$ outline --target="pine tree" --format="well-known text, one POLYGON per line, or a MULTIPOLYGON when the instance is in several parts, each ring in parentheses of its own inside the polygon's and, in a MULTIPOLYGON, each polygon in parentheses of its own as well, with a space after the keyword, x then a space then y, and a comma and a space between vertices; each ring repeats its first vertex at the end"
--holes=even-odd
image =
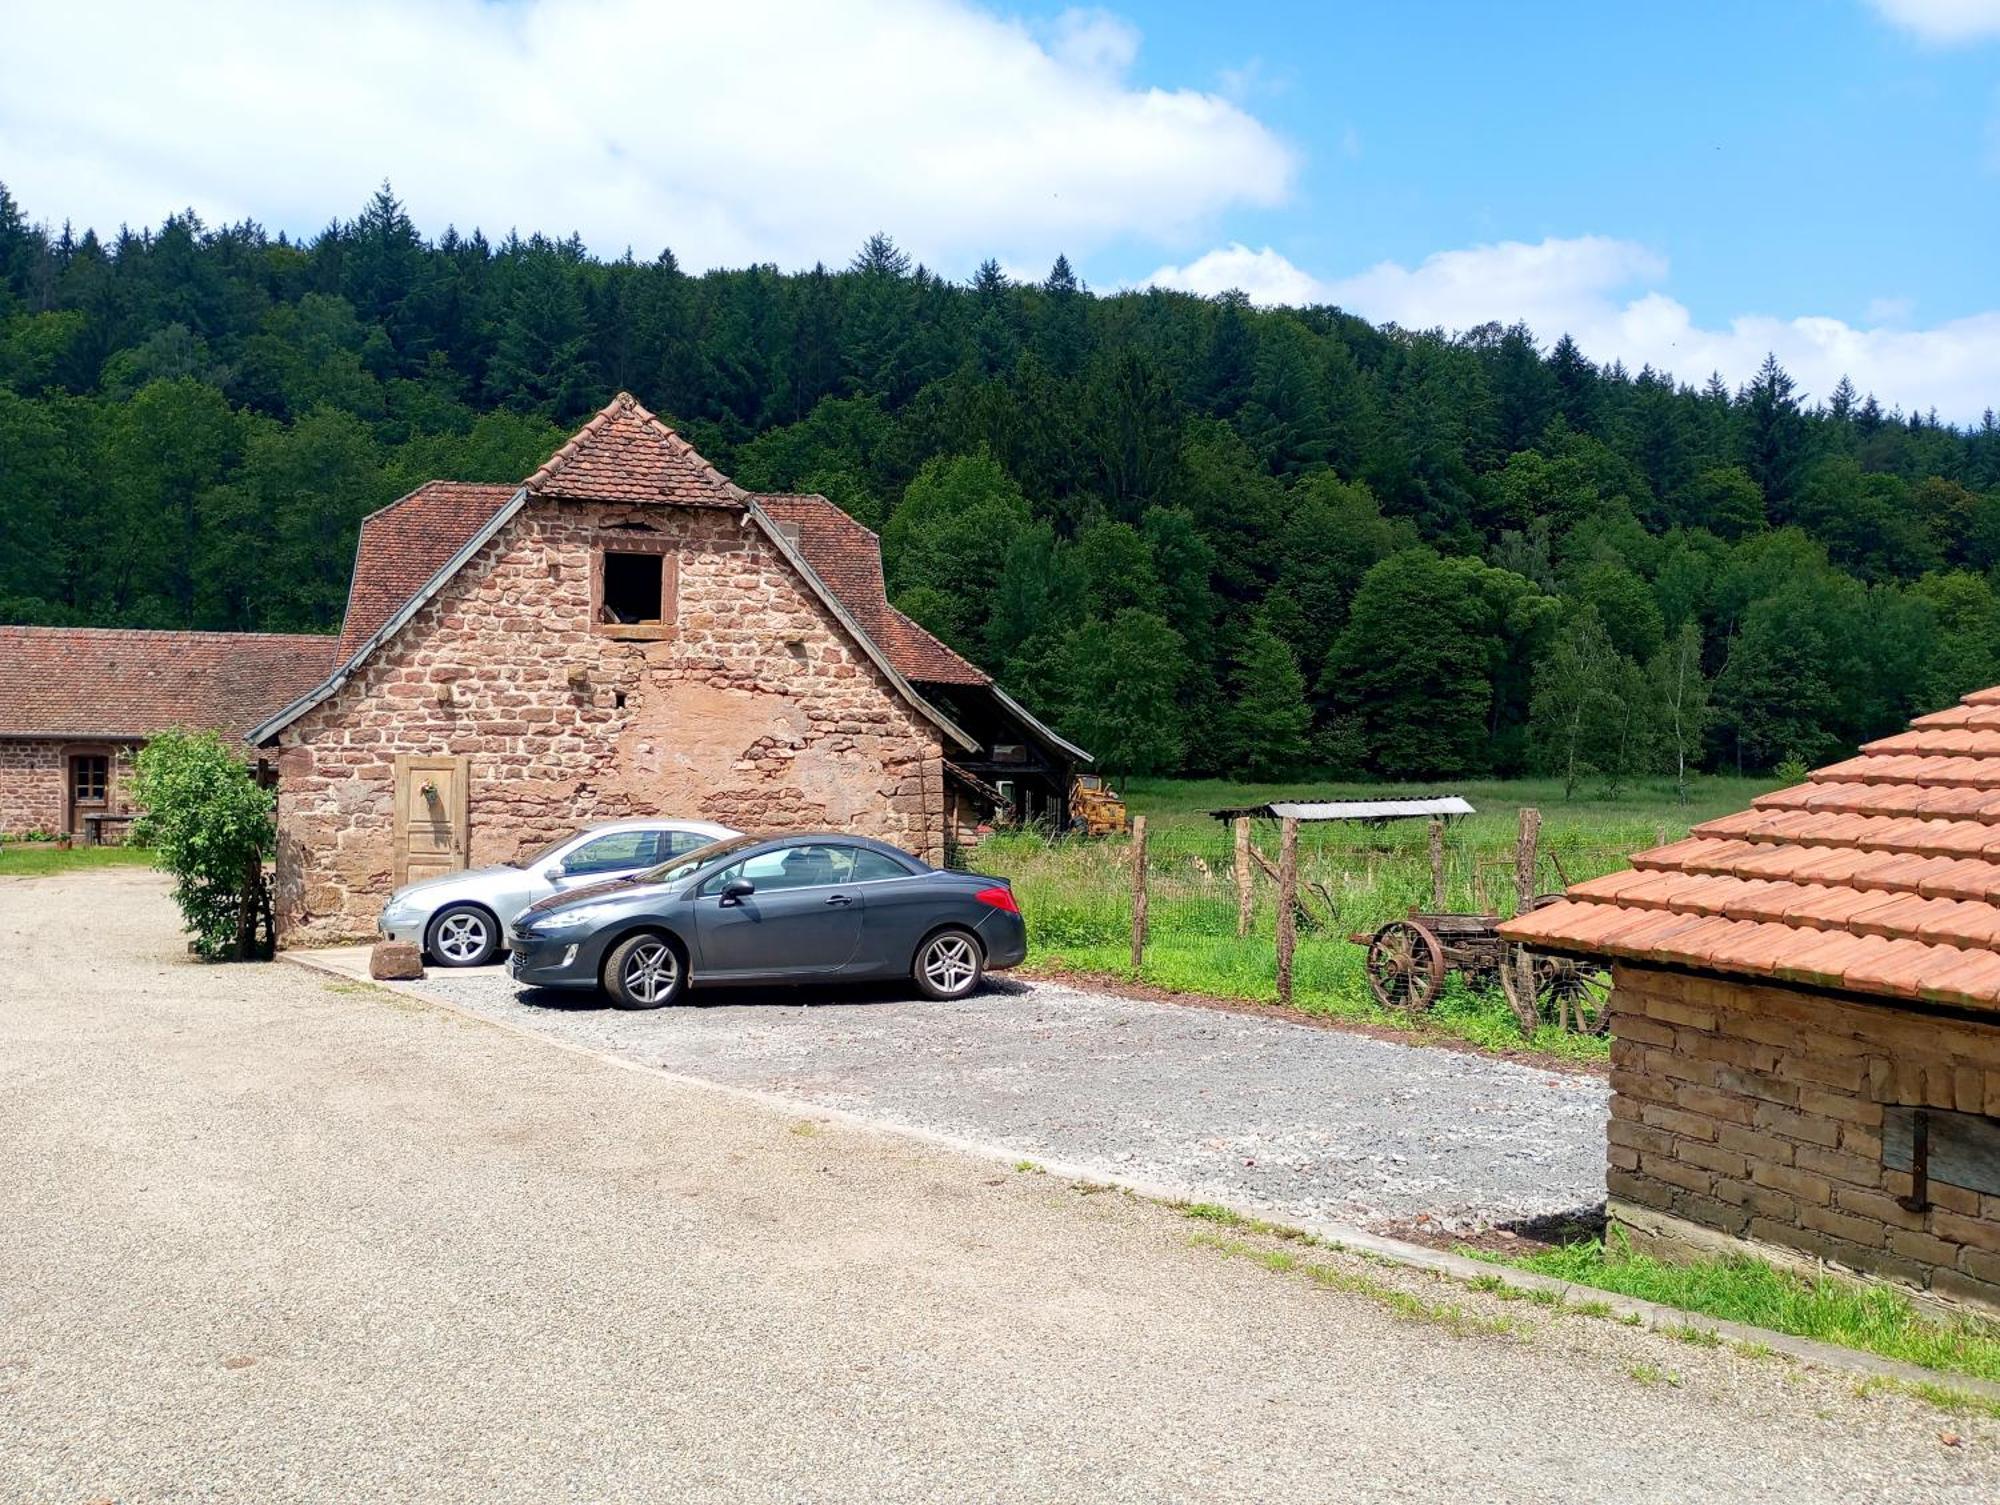
POLYGON ((1298 771, 1308 755, 1311 710, 1306 698, 1306 683, 1289 644, 1260 620, 1250 624, 1233 656, 1230 679, 1231 698, 1222 719, 1225 743, 1222 766, 1257 779, 1274 779, 1298 771))
POLYGON ((1743 466, 1760 487, 1776 520, 1787 521, 1806 456, 1806 438, 1792 379, 1778 364, 1774 355, 1768 355, 1743 395, 1743 466))

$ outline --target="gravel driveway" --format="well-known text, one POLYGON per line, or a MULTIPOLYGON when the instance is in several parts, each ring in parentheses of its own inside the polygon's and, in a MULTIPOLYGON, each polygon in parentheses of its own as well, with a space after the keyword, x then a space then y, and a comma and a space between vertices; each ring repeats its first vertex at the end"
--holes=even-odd
POLYGON ((1857 1395, 1853 1379, 1499 1297, 1325 1250, 1288 1251, 1327 1264, 1329 1280, 1279 1273, 1198 1240, 1210 1231, 1162 1208, 839 1122, 825 1123, 567 1051, 411 1000, 284 965, 205 967, 189 963, 158 879, 119 870, 0 886, 0 1502, 25 1505, 327 1505, 610 1505, 614 1502, 1220 1501, 1782 1502, 1990 1502, 2000 1424, 1945 1415, 1904 1394, 1857 1395))
POLYGON ((616 1010, 589 996, 518 987, 498 968, 430 971, 420 990, 476 1012, 656 1067, 940 1133, 1263 1209, 1288 1219, 1383 1227, 1426 1216, 1453 1230, 1594 1207, 1602 1201, 1608 1091, 1602 1079, 1235 1012, 1135 999, 1055 983, 1003 981, 967 1002, 943 1005, 889 991, 774 990, 697 992, 694 1005, 646 1013, 616 1010))

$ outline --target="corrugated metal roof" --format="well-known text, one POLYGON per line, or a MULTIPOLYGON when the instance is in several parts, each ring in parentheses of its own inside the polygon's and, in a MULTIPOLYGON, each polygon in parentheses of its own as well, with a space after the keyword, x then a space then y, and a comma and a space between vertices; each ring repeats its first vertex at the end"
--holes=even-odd
POLYGON ((1475 814, 1476 810, 1467 800, 1458 796, 1333 800, 1308 802, 1287 801, 1255 806, 1210 811, 1214 818, 1226 820, 1242 817, 1283 819, 1290 818, 1302 821, 1380 821, 1437 816, 1459 816, 1475 814))

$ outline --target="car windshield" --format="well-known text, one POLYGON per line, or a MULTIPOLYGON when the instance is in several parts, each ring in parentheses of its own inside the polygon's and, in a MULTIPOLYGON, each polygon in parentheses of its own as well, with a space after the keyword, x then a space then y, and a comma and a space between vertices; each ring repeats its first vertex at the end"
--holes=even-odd
POLYGON ((705 866, 742 848, 754 844, 763 838, 748 836, 738 836, 707 844, 680 858, 638 875, 636 881, 648 884, 674 883, 686 879, 705 866))
POLYGON ((531 854, 517 859, 510 865, 517 869, 526 870, 534 869, 551 860, 556 852, 576 839, 577 833, 572 832, 536 850, 531 854))

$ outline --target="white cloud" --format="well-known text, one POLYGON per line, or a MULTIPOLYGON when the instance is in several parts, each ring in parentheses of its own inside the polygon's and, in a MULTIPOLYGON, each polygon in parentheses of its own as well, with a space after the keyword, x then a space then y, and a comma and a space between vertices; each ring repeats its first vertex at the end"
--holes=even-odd
POLYGON ((1874 8, 1890 23, 1913 33, 1925 42, 1942 45, 1971 42, 2000 37, 2000 0, 1869 0, 1874 8))
POLYGON ((1102 12, 1074 12, 1036 30, 962 0, 761 0, 725 5, 639 0, 359 0, 336 7, 305 0, 211 0, 195 5, 108 0, 88 7, 34 6, 8 17, 9 82, 0 95, 0 173, 31 215, 109 228, 191 205, 212 222, 246 218, 304 230, 356 209, 386 175, 424 228, 577 230, 598 251, 673 249, 690 266, 841 259, 878 227, 933 264, 956 270, 987 253, 1034 263, 1122 241, 1181 242, 1229 207, 1282 202, 1297 167, 1293 151, 1246 111, 1210 92, 1138 86, 1129 76, 1140 41, 1132 26, 1102 12))
POLYGON ((1264 305, 1300 305, 1326 301, 1325 285, 1269 246, 1256 252, 1240 242, 1233 242, 1182 266, 1162 266, 1147 281, 1149 285, 1211 296, 1228 290, 1243 291, 1253 302, 1264 305))
POLYGON ((1330 303, 1376 321, 1460 331, 1486 322, 1526 322, 1546 344, 1567 331, 1590 358, 1606 363, 1618 358, 1635 370, 1645 363, 1696 384, 1717 370, 1734 386, 1751 376, 1767 352, 1774 353, 1810 397, 1825 397, 1844 374, 1887 404, 1920 411, 1935 407, 1948 421, 1971 422, 1988 406, 2000 407, 2000 312, 1981 313, 1926 328, 1900 328, 1908 307, 1886 302, 1862 328, 1832 317, 1744 315, 1719 328, 1698 327, 1686 306, 1659 289, 1669 269, 1661 255, 1635 242, 1590 236, 1533 243, 1505 242, 1434 254, 1412 268, 1386 261, 1349 277, 1322 280, 1275 251, 1232 244, 1180 267, 1162 266, 1151 283, 1209 295, 1237 286, 1261 303, 1330 303))

